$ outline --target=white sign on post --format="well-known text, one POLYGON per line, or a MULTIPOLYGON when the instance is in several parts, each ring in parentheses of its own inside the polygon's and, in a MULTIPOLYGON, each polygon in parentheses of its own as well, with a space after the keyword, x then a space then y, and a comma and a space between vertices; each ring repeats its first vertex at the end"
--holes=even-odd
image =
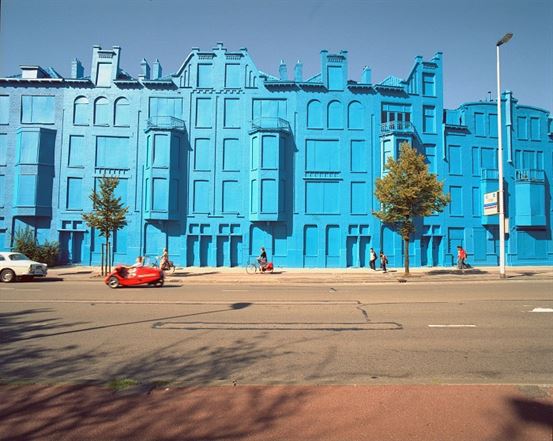
POLYGON ((490 192, 492 193, 488 193, 484 194, 484 215, 494 215, 499 213, 498 204, 498 192, 490 192))

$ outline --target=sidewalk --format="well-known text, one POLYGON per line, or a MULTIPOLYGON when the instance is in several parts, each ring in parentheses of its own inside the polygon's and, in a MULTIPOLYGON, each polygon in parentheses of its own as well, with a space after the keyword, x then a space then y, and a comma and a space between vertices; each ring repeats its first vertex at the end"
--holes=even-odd
MULTIPOLYGON (((176 269, 175 273, 166 275, 166 280, 172 283, 219 284, 268 284, 272 285, 285 284, 318 284, 322 283, 345 284, 400 283, 437 283, 467 281, 474 282, 500 280, 498 267, 489 267, 473 268, 461 271, 453 267, 447 268, 442 267, 430 268, 410 268, 410 276, 404 277, 403 268, 391 268, 385 273, 364 268, 286 268, 276 267, 273 274, 247 274, 244 267, 188 267, 176 269)), ((49 269, 48 276, 59 278, 70 281, 97 281, 101 279, 99 267, 79 266, 72 265, 53 268, 49 269)), ((506 268, 507 281, 522 280, 550 280, 553 284, 553 266, 519 266, 506 268)))
POLYGON ((56 386, 36 385, 14 386, 0 386, 3 398, 0 408, 0 439, 32 441, 46 440, 179 441, 277 441, 550 441, 553 434, 553 413, 552 388, 545 386, 484 385, 340 386, 240 386, 175 388, 162 386, 119 392, 96 386, 56 386))

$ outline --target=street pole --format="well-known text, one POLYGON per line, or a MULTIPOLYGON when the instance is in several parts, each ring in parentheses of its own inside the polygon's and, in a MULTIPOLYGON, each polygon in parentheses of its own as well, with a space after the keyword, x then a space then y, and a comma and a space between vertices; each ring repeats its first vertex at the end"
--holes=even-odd
POLYGON ((506 278, 505 265, 505 220, 504 197, 503 161, 502 130, 501 88, 500 75, 500 46, 509 41, 513 35, 512 33, 507 33, 497 42, 496 47, 497 75, 497 102, 498 124, 498 180, 499 188, 498 192, 499 218, 499 278, 506 278))

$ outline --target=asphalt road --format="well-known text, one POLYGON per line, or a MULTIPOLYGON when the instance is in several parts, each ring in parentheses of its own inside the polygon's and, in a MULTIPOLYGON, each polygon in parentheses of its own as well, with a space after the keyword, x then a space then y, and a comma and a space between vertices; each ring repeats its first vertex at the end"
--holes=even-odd
POLYGON ((111 290, 99 282, 41 282, 0 285, 0 381, 107 382, 115 378, 131 378, 142 383, 167 382, 182 385, 272 384, 521 384, 541 385, 553 383, 553 288, 550 280, 540 281, 463 283, 344 286, 317 285, 313 286, 181 285, 111 290))

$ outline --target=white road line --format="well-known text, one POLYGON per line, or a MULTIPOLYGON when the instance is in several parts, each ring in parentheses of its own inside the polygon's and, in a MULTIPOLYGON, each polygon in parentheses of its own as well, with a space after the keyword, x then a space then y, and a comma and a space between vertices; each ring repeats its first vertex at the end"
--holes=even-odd
POLYGON ((531 311, 529 312, 553 312, 553 308, 543 308, 537 307, 539 308, 535 308, 531 311))
POLYGON ((439 325, 428 325, 428 327, 433 328, 475 328, 478 326, 471 324, 441 324, 439 325))

